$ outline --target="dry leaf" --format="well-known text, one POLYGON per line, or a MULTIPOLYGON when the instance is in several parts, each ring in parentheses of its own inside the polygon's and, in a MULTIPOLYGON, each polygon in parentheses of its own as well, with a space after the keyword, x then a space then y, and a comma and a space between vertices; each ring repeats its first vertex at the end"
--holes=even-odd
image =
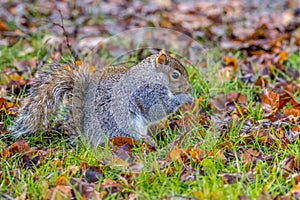
POLYGON ((3 157, 7 159, 8 158, 16 154, 17 153, 26 153, 26 156, 31 157, 30 148, 28 144, 26 143, 25 139, 21 137, 20 139, 19 139, 14 143, 10 145, 7 149, 3 149, 2 154, 3 157))
POLYGON ((276 93, 270 90, 263 88, 262 93, 262 108, 265 113, 265 117, 268 117, 274 114, 278 110, 279 106, 279 95, 276 93))
POLYGON ((68 182, 65 176, 63 175, 59 176, 55 181, 55 185, 57 186, 60 185, 68 185, 68 182))

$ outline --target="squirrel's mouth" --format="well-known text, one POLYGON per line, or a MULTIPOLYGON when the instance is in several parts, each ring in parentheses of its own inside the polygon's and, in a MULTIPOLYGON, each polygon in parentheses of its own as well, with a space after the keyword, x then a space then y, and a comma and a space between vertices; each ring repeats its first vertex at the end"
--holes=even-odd
POLYGON ((173 90, 172 92, 174 95, 187 93, 187 94, 191 92, 192 90, 191 86, 189 85, 185 86, 179 87, 173 90))

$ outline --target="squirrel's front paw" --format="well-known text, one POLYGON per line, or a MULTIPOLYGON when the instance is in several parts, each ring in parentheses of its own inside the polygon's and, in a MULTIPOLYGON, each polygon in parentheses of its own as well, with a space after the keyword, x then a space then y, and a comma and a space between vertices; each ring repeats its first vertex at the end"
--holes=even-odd
POLYGON ((192 104, 194 101, 194 97, 190 94, 178 94, 175 96, 180 103, 181 104, 192 104))

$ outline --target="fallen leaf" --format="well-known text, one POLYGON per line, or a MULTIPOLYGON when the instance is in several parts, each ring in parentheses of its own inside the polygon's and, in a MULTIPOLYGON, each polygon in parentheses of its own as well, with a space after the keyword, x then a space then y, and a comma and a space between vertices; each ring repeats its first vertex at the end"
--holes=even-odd
POLYGON ((55 181, 55 185, 57 186, 60 185, 68 185, 68 182, 65 176, 63 175, 59 176, 55 181))
POLYGON ((278 110, 279 106, 279 95, 276 93, 268 89, 264 88, 263 87, 262 94, 262 109, 264 112, 265 117, 268 117, 274 114, 278 110))
POLYGON ((2 154, 2 156, 6 159, 18 153, 25 153, 25 157, 26 156, 30 158, 31 157, 30 148, 28 144, 26 143, 25 139, 21 137, 20 139, 19 139, 14 143, 10 145, 7 149, 3 149, 2 154))
POLYGON ((101 190, 105 190, 111 193, 114 193, 122 190, 123 188, 120 184, 113 180, 109 179, 104 179, 102 183, 100 184, 100 188, 101 190))
POLYGON ((89 183, 90 182, 96 182, 100 179, 103 178, 103 174, 102 169, 100 166, 95 166, 97 167, 90 167, 90 168, 86 170, 85 175, 85 176, 89 183))
POLYGON ((168 158, 169 158, 174 161, 182 162, 181 156, 182 150, 180 149, 179 148, 177 143, 175 146, 171 151, 168 156, 168 158))
POLYGON ((291 197, 294 199, 299 199, 300 197, 300 183, 298 183, 295 187, 291 188, 290 193, 291 191, 291 197))
POLYGON ((75 186, 76 191, 77 191, 81 194, 82 198, 91 199, 92 199, 99 196, 99 193, 95 191, 95 184, 86 182, 82 179, 72 177, 70 181, 70 183, 74 186, 75 186))
POLYGON ((110 138, 110 143, 111 141, 113 145, 118 146, 128 145, 128 147, 131 147, 127 149, 129 150, 127 151, 131 152, 131 148, 135 147, 136 146, 138 146, 137 142, 132 139, 133 138, 119 137, 115 137, 111 139, 110 138))
POLYGON ((1 21, 0 22, 0 29, 1 33, 3 31, 9 31, 9 30, 5 24, 1 21))
POLYGON ((294 173, 297 167, 297 157, 289 156, 285 158, 282 162, 282 167, 284 170, 283 176, 286 177, 288 177, 289 174, 294 173))
POLYGON ((47 192, 48 195, 47 196, 48 199, 70 199, 75 196, 74 195, 72 187, 68 185, 58 185, 47 192))
POLYGON ((224 57, 223 60, 225 66, 228 67, 230 67, 234 70, 232 71, 236 71, 238 67, 238 62, 235 58, 231 57, 224 57))

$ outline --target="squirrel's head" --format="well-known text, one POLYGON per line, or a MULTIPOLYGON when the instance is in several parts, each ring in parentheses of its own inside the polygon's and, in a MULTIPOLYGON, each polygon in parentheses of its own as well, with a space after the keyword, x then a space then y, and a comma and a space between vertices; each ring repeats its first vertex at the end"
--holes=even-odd
POLYGON ((175 58, 168 54, 165 50, 161 50, 155 59, 156 69, 159 71, 164 73, 167 77, 169 81, 169 87, 171 91, 173 94, 188 93, 191 91, 191 86, 188 80, 188 75, 186 70, 184 66, 175 58))

